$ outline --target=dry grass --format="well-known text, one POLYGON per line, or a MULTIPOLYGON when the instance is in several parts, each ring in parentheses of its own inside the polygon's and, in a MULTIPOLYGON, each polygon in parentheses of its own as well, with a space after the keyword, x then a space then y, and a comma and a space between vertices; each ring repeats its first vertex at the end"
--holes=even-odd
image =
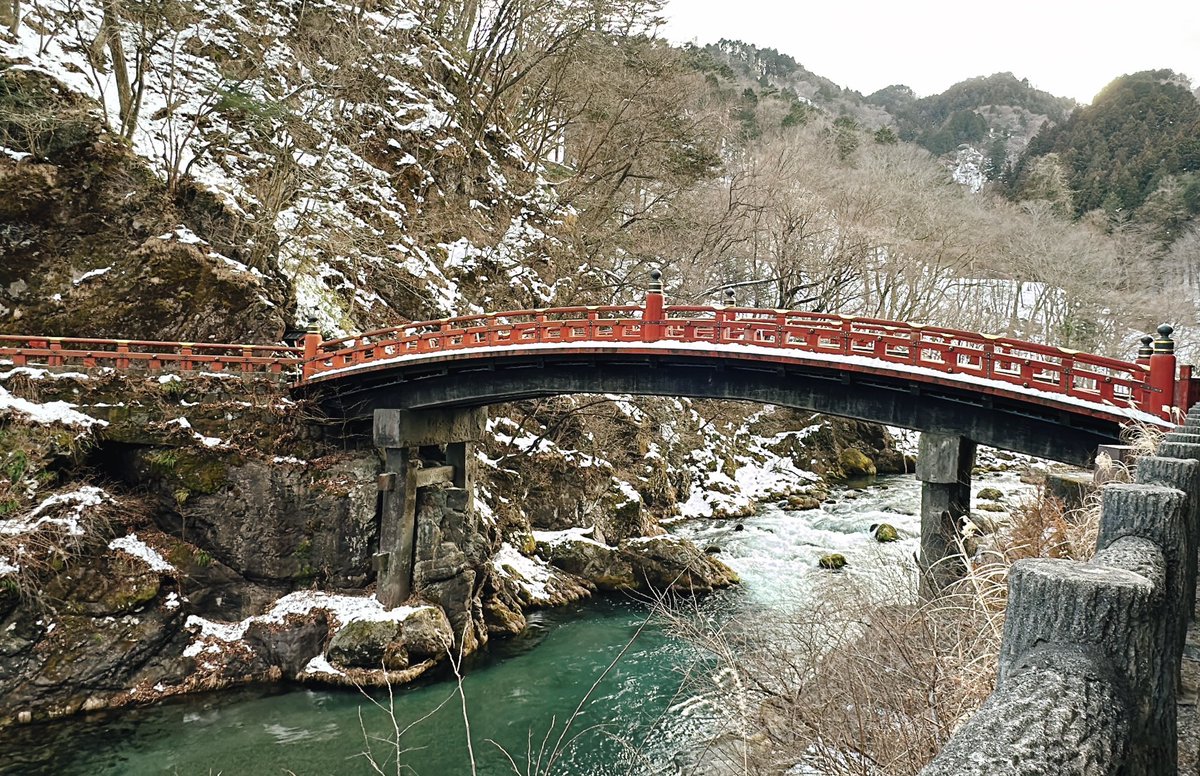
POLYGON ((912 571, 896 567, 892 578, 872 579, 869 589, 841 583, 816 609, 792 618, 728 623, 719 628, 705 627, 703 620, 660 609, 677 632, 706 649, 709 672, 719 677, 718 691, 696 685, 692 690, 705 693, 724 721, 724 733, 713 740, 703 759, 710 764, 705 773, 736 774, 782 773, 800 763, 826 776, 901 776, 915 774, 935 756, 958 725, 977 709, 993 688, 1007 595, 1007 574, 1014 560, 1037 556, 1084 558, 1093 552, 1099 511, 1091 507, 1070 513, 1042 491, 1035 500, 1014 512, 1011 528, 993 538, 970 560, 966 577, 935 602, 914 603, 912 571), (890 600, 879 600, 880 589, 896 591, 890 600))

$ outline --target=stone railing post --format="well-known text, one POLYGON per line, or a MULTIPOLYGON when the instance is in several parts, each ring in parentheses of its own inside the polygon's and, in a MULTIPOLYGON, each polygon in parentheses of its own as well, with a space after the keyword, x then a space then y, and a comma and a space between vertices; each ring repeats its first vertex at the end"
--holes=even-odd
POLYGON ((1195 534, 1191 531, 1196 492, 1200 492, 1200 462, 1148 457, 1138 464, 1138 483, 1105 486, 1096 556, 1089 563, 1051 559, 1025 559, 1012 566, 996 690, 973 717, 964 723, 921 776, 979 776, 996 773, 1045 773, 1057 776, 1169 776, 1177 771, 1176 700, 1183 634, 1194 575, 1195 534))

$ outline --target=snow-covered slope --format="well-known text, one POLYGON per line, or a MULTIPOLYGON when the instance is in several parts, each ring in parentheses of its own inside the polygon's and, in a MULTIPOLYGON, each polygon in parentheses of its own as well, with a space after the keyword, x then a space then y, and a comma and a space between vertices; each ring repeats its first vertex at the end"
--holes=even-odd
POLYGON ((26 6, 15 36, 0 32, 0 54, 18 68, 48 73, 71 90, 95 100, 110 130, 127 136, 132 147, 171 188, 188 178, 215 194, 241 225, 241 242, 249 269, 284 277, 293 288, 298 323, 314 315, 332 332, 356 330, 410 316, 451 314, 476 309, 459 287, 462 277, 486 270, 520 296, 545 303, 554 291, 520 260, 546 236, 536 223, 554 210, 553 191, 527 168, 520 147, 498 127, 464 127, 462 117, 472 117, 447 86, 461 76, 463 65, 423 30, 416 14, 395 3, 372 4, 373 10, 332 0, 302 3, 201 0, 187 4, 111 4, 121 15, 107 20, 99 0, 48 0, 26 6), (132 103, 122 104, 122 77, 129 80, 132 103))

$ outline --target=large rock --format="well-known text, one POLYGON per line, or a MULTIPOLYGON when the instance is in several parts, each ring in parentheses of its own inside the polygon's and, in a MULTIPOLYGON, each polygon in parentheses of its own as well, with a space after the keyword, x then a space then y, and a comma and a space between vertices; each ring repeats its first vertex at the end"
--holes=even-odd
POLYGON ((543 538, 537 542, 537 552, 541 557, 554 566, 573 575, 587 580, 603 591, 635 590, 639 583, 630 557, 616 547, 611 547, 588 537, 563 533, 555 535, 551 538, 543 538))
POLYGON ((875 476, 877 472, 875 463, 861 451, 855 448, 847 448, 842 450, 838 457, 838 466, 843 477, 850 479, 875 476))
POLYGON ((377 533, 376 508, 376 480, 380 465, 373 452, 322 464, 321 468, 272 466, 266 462, 239 458, 236 454, 167 449, 138 451, 128 473, 134 480, 153 483, 171 507, 158 515, 165 531, 186 537, 190 543, 247 579, 269 583, 302 584, 320 580, 339 587, 361 587, 368 581, 377 533))
POLYGON ((674 536, 656 536, 628 540, 620 545, 620 552, 631 564, 639 588, 657 591, 666 591, 684 594, 704 593, 739 582, 737 574, 721 561, 703 552, 692 542, 674 536))
POLYGON ((278 666, 284 676, 294 678, 301 673, 313 656, 321 653, 329 633, 329 622, 325 612, 318 610, 308 617, 290 617, 282 624, 259 620, 255 620, 248 626, 243 639, 271 665, 278 666))
POLYGON ((442 608, 427 606, 419 609, 405 618, 401 624, 399 639, 410 656, 420 659, 445 657, 455 641, 450 622, 442 608))
POLYGON ((417 507, 417 525, 414 556, 413 593, 416 598, 436 604, 445 611, 454 637, 455 646, 465 654, 473 652, 488 640, 488 629, 484 621, 482 590, 484 571, 491 558, 491 547, 478 516, 472 507, 468 490, 451 487, 429 487, 421 490, 417 507))
POLYGON ((49 600, 56 602, 56 609, 61 613, 102 617, 123 615, 141 608, 157 597, 160 591, 160 574, 152 571, 141 561, 123 553, 110 552, 93 559, 90 563, 66 565, 60 573, 56 574, 40 592, 49 600))
POLYGON ((401 625, 399 621, 391 620, 376 621, 358 620, 346 624, 335 634, 328 647, 327 656, 332 663, 343 666, 366 668, 380 668, 383 664, 384 654, 389 644, 397 640, 401 625))
POLYGON ((337 665, 351 668, 401 670, 427 659, 438 661, 447 656, 454 642, 450 623, 445 613, 438 607, 425 606, 415 610, 402 620, 353 621, 345 625, 332 637, 326 654, 329 661, 337 665))

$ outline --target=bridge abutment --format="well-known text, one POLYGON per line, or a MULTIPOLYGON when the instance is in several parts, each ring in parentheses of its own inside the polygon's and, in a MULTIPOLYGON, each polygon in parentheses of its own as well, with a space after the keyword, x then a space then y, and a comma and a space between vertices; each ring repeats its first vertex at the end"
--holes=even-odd
POLYGON ((976 442, 958 435, 924 432, 920 437, 916 471, 918 479, 922 481, 921 540, 918 568, 920 573, 919 594, 924 599, 936 598, 948 585, 963 577, 965 566, 961 545, 963 518, 970 514, 971 474, 975 462, 976 442))
POLYGON ((418 531, 418 506, 422 501, 423 491, 436 487, 459 492, 449 501, 463 511, 470 511, 471 478, 474 456, 474 445, 483 438, 487 415, 485 408, 468 409, 434 409, 417 411, 381 409, 374 412, 374 442, 385 453, 385 472, 380 479, 381 492, 379 550, 376 556, 377 578, 377 598, 388 608, 398 606, 412 595, 418 531))

